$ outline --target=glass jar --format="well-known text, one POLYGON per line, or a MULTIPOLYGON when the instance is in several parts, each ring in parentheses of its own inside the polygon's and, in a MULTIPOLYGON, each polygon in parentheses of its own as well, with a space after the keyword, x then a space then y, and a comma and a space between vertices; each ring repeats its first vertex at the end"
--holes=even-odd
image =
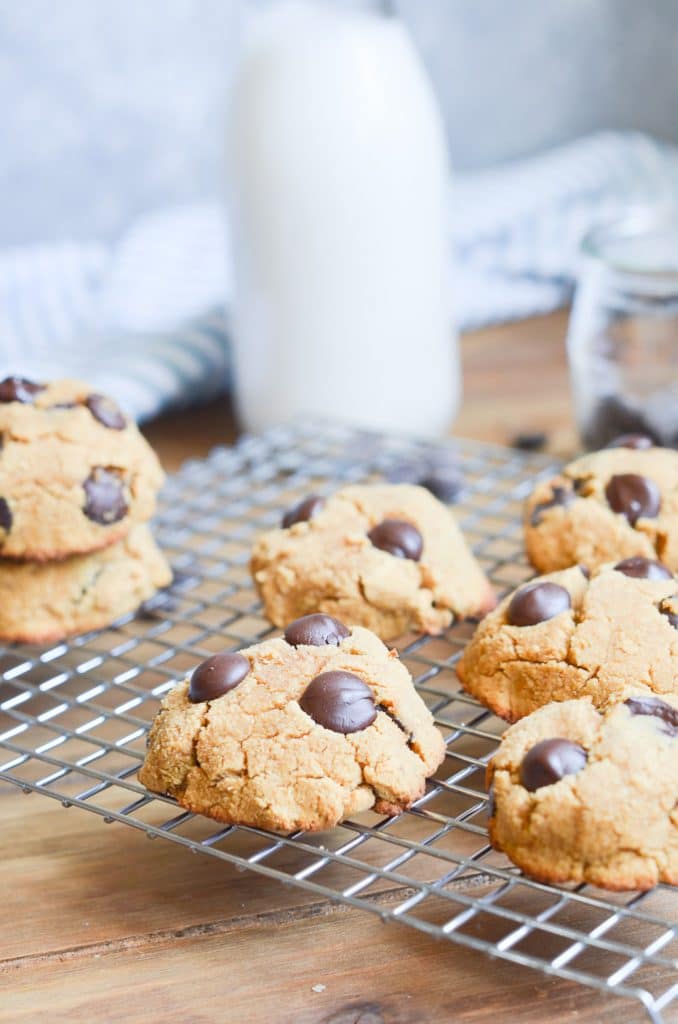
POLYGON ((594 229, 583 241, 582 264, 567 339, 575 412, 583 442, 588 449, 602 448, 617 436, 627 433, 643 433, 664 446, 678 447, 678 211, 674 208, 634 208, 616 220, 594 229))

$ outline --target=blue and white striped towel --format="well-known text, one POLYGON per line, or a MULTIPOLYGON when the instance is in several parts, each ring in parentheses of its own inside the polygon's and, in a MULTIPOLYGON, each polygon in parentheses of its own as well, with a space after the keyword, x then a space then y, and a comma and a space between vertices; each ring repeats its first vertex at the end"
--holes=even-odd
MULTIPOLYGON (((68 374, 86 378, 98 389, 114 395, 138 420, 150 417, 169 405, 207 399, 224 389, 229 379, 228 301, 233 287, 220 205, 213 203, 155 212, 142 218, 116 245, 65 243, 0 251, 0 376, 17 372, 37 379, 68 374)), ((537 158, 454 180, 450 237, 459 325, 468 328, 546 312, 565 304, 571 295, 581 237, 594 224, 633 202, 678 202, 678 150, 637 134, 602 134, 585 139, 537 158)))

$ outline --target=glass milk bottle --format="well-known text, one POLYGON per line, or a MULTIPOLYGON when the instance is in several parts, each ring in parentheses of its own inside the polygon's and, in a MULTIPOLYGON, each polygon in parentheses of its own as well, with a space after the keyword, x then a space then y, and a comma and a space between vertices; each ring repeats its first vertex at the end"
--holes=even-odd
POLYGON ((251 13, 233 83, 227 128, 228 188, 236 289, 233 318, 237 399, 242 425, 254 431, 307 414, 346 421, 368 428, 435 436, 445 431, 454 416, 459 396, 459 364, 450 306, 447 196, 449 181, 443 123, 430 83, 404 25, 375 5, 284 0, 251 13))

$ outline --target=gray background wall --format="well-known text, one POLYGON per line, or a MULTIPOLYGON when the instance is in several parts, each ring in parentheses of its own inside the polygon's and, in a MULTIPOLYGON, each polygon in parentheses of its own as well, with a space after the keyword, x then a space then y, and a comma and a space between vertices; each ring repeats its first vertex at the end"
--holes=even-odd
MULTIPOLYGON (((0 244, 66 237, 114 237, 140 210, 211 196, 219 189, 220 141, 218 132, 227 73, 235 45, 238 4, 231 0, 0 0, 0 244)), ((517 157, 600 128, 636 128, 678 141, 678 1, 669 0, 396 0, 420 47, 439 90, 447 123, 453 162, 461 171, 517 157)))

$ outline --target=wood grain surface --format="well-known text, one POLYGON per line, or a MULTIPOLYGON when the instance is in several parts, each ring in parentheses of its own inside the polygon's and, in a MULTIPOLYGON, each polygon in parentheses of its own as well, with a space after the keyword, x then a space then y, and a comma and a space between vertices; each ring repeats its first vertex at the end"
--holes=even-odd
MULTIPOLYGON (((140 833, 120 825, 103 826, 99 818, 35 795, 25 796, 8 787, 0 790, 0 828, 3 875, 0 939, 0 1023, 13 1024, 76 1022, 194 1024, 239 1021, 309 1024, 412 1024, 426 1020, 467 1024, 635 1022, 646 1019, 639 1007, 463 949, 399 925, 384 925, 377 916, 336 907, 254 875, 240 873, 209 857, 196 857, 168 842, 150 842, 140 833)), ((454 432, 505 443, 522 431, 546 431, 551 451, 572 452, 577 442, 570 415, 563 339, 564 314, 471 335, 464 339, 465 400, 454 432)), ((215 443, 228 443, 236 436, 233 416, 227 401, 161 418, 145 431, 170 471, 190 456, 203 456, 215 443)))

